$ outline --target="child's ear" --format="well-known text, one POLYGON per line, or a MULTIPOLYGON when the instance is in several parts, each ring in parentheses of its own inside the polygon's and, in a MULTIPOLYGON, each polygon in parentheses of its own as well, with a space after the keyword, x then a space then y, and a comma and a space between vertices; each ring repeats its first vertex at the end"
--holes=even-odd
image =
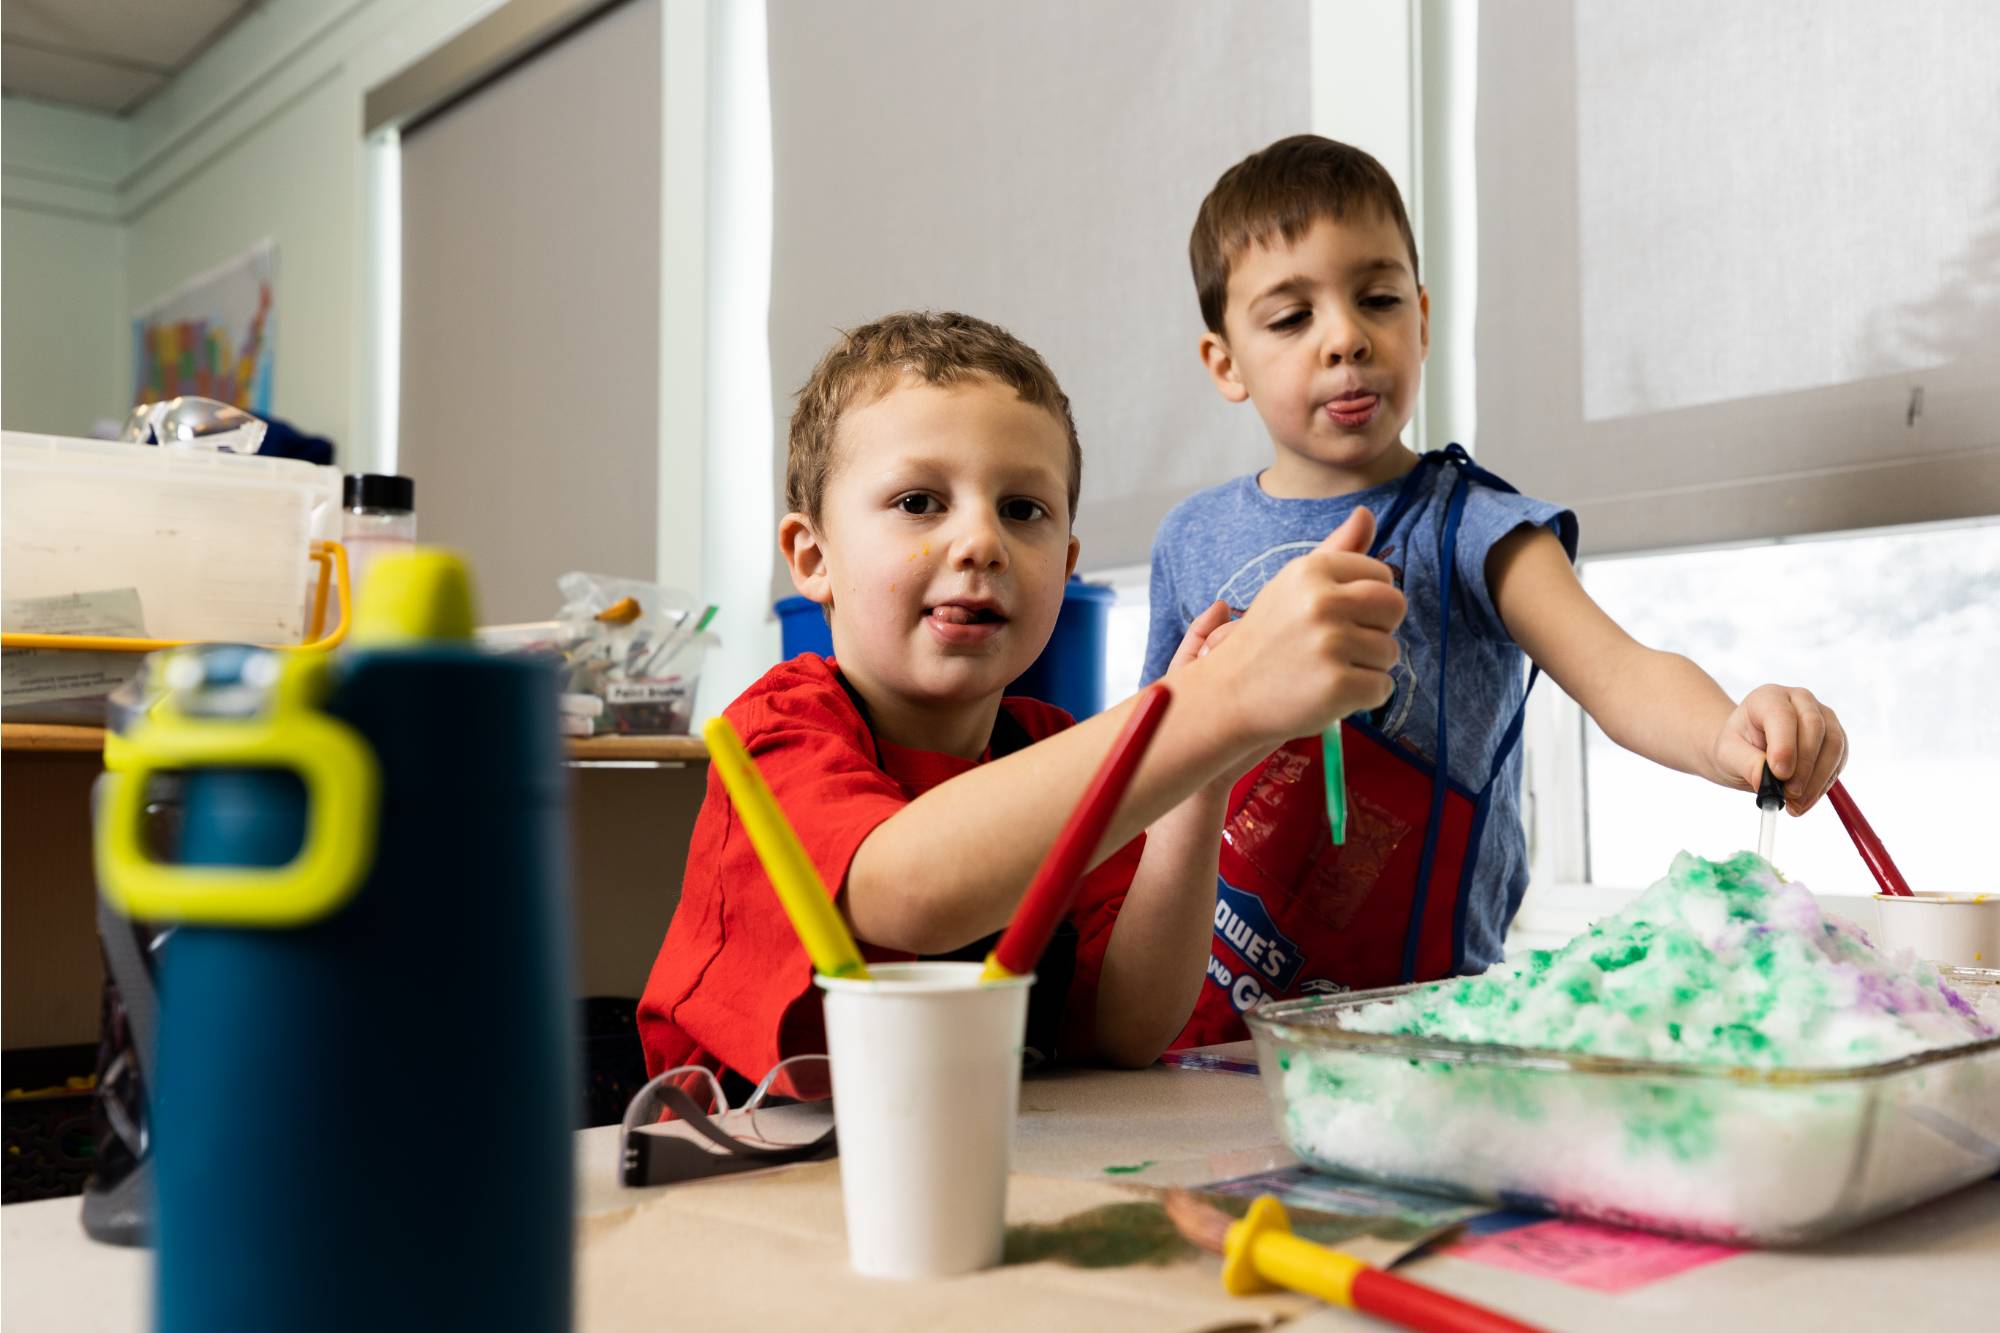
POLYGON ((1426 360, 1430 343, 1429 321, 1430 305, 1427 287, 1419 287, 1420 326, 1421 336, 1421 357, 1426 360))
POLYGON ((821 536, 807 516, 794 512, 786 515, 781 521, 778 534, 781 552, 787 564, 794 587, 800 595, 823 606, 831 605, 832 598, 831 580, 821 536))
POLYGON ((1080 541, 1073 534, 1069 541, 1065 578, 1065 582, 1076 571, 1080 550, 1080 541))
POLYGON ((1203 333, 1199 346, 1200 357, 1219 393, 1229 402, 1240 403, 1247 399, 1248 393, 1240 378, 1232 355, 1225 340, 1213 331, 1203 333))

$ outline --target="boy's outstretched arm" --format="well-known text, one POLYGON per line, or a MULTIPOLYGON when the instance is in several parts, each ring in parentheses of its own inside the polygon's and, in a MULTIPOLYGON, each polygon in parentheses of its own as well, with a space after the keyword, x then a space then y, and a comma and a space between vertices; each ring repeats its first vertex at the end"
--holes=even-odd
POLYGON ((1834 712, 1801 687, 1762 685, 1736 704, 1706 672, 1688 658, 1639 645, 1600 608, 1581 585, 1560 542, 1547 528, 1521 528, 1503 538, 1488 554, 1486 572, 1491 598, 1510 636, 1620 745, 1662 764, 1732 788, 1756 791, 1764 762, 1784 784, 1788 809, 1797 816, 1817 802, 1840 772, 1846 757, 1846 735, 1834 712))
MULTIPOLYGON (((1174 669, 1174 700, 1092 860, 1093 865, 1210 783, 1240 771, 1253 755, 1387 698, 1403 601, 1386 566, 1364 555, 1373 518, 1363 515, 1279 573, 1214 652, 1174 669)), ((860 940, 919 955, 948 952, 1003 927, 1037 865, 1126 720, 1129 701, 1053 736, 947 781, 920 796, 868 834, 849 866, 840 901, 860 940)), ((1127 968, 1125 941, 1115 937, 1106 964, 1121 996, 1147 989, 1127 968)), ((1169 960, 1160 969, 1178 974, 1179 960, 1169 960)), ((1212 877, 1203 890, 1212 901, 1212 877)))

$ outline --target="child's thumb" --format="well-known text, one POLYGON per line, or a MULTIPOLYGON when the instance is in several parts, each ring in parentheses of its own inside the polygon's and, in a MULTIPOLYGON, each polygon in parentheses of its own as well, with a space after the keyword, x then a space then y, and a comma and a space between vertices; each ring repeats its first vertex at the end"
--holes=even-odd
POLYGON ((1372 511, 1365 506, 1357 508, 1322 544, 1321 550, 1366 554, 1373 541, 1375 530, 1375 520, 1372 511))

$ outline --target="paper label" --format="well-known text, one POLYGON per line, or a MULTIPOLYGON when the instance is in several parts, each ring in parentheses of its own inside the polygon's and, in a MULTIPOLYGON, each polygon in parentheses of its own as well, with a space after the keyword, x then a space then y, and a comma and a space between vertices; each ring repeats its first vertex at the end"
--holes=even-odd
POLYGON ((681 681, 637 681, 607 682, 604 688, 604 700, 611 705, 670 703, 687 696, 687 688, 681 681))
POLYGON ((51 634, 81 634, 144 637, 144 621, 137 588, 127 588, 8 600, 0 605, 0 621, 9 632, 51 634))
POLYGON ((1449 1248, 1450 1255, 1614 1295, 1741 1253, 1737 1248, 1582 1221, 1550 1219, 1490 1234, 1476 1236, 1449 1248))
MULTIPOLYGON (((134 675, 142 658, 140 654, 29 648, 7 648, 4 653, 3 692, 5 706, 12 707, 74 699, 103 697, 134 675)), ((0 620, 10 632, 49 634, 146 636, 139 594, 134 587, 45 597, 8 600, 0 608, 0 620)))

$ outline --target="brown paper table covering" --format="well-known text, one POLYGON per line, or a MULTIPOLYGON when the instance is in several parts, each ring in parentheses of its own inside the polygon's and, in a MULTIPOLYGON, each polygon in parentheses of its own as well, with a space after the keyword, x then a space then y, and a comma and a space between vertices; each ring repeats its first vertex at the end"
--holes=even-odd
MULTIPOLYGON (((1212 1333, 1216 1330, 1268 1328, 1311 1307, 1311 1301, 1285 1293, 1238 1299, 1221 1290, 1218 1258, 1193 1251, 1167 1263, 1084 1269, 1052 1261, 1012 1264, 948 1279, 904 1282, 860 1277, 847 1266, 838 1163, 824 1162, 652 1191, 624 1209, 585 1218, 579 1226, 580 1327, 596 1333, 651 1333, 669 1324, 676 1329, 871 1330, 894 1333, 968 1327, 992 1331, 1082 1329, 1144 1333, 1212 1333)), ((1105 1183, 1015 1173, 1009 1181, 1008 1224, 1057 1222, 1105 1205, 1157 1197, 1154 1193, 1105 1183)))

